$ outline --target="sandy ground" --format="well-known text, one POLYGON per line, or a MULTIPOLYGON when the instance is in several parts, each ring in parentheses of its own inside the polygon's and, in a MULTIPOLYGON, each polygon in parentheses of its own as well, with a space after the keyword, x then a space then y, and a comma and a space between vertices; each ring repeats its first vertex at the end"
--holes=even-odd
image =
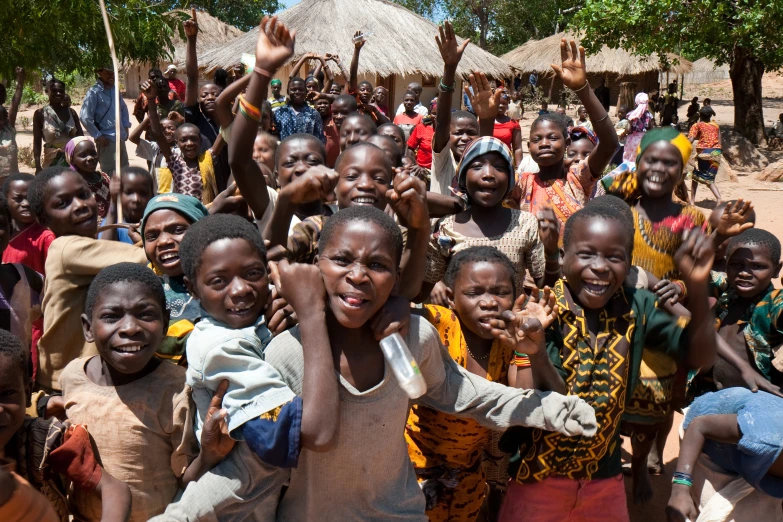
MULTIPOLYGON (((783 241, 783 216, 774 208, 783 202, 783 183, 758 182, 750 175, 739 174, 739 181, 718 183, 724 199, 744 198, 753 201, 760 226, 770 231, 783 241)), ((643 506, 635 506, 631 498, 631 479, 626 477, 626 489, 632 522, 666 522, 665 509, 671 489, 670 478, 674 470, 679 449, 679 442, 676 428, 682 423, 682 415, 677 415, 664 452, 665 474, 652 478, 655 495, 651 503, 643 506)), ((684 99, 688 100, 695 96, 712 98, 712 105, 717 114, 716 121, 722 125, 732 125, 734 120, 730 81, 695 87, 686 86, 684 99)), ((763 80, 765 125, 771 126, 783 110, 783 76, 768 73, 763 80)), ((20 112, 17 122, 17 142, 20 148, 32 145, 32 121, 34 108, 20 112), (25 130, 20 123, 24 116, 31 122, 25 130)), ((716 205, 710 191, 701 186, 697 194, 697 205, 707 213, 716 205)), ((146 167, 146 162, 135 156, 135 146, 128 141, 127 148, 131 165, 146 167)), ((525 147, 529 129, 535 115, 531 110, 521 122, 525 147)), ((624 461, 629 461, 630 445, 628 441, 623 441, 624 461)), ((684 121, 687 106, 683 105, 679 111, 680 121, 684 121)), ((125 99, 130 114, 133 107, 133 100, 125 99)), ((32 169, 20 164, 20 170, 33 173, 32 169)), ((139 123, 130 115, 134 127, 139 123)), ((610 116, 614 119, 614 108, 610 109, 610 116)), ((77 113, 81 107, 73 106, 77 113)))

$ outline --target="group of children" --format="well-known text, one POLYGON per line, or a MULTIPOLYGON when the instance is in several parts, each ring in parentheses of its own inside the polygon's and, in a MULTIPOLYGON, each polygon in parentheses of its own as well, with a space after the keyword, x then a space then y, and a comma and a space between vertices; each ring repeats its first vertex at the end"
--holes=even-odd
MULTIPOLYGON (((410 132, 377 116, 384 94, 353 80, 362 40, 357 40, 348 95, 336 94, 327 105, 317 77, 300 82, 315 98, 318 116, 338 129, 338 153, 331 159, 325 139, 313 132, 291 132, 278 140, 268 132, 274 109, 266 100, 269 87, 280 98, 273 76, 294 54, 294 34, 274 16, 260 22, 253 70, 224 89, 208 83, 184 110, 199 109, 195 124, 160 119, 155 81, 144 82, 150 137, 167 167, 127 168, 110 179, 98 170, 94 144, 83 138, 64 150, 69 166, 7 177, 0 196, 0 286, 4 305, 0 309, 0 520, 145 520, 548 521, 629 520, 623 477, 621 435, 631 436, 634 502, 651 498, 650 472, 662 473, 662 450, 675 410, 692 402, 668 510, 670 520, 685 520, 744 502, 745 520, 781 520, 780 434, 759 417, 783 414, 782 294, 771 283, 781 275, 780 241, 757 226, 751 204, 741 201, 720 204, 708 221, 699 209, 673 198, 691 154, 691 141, 671 127, 648 131, 639 143, 634 170, 603 176, 619 147, 618 133, 587 81, 584 50, 563 39, 556 74, 581 100, 580 123, 572 128, 555 112, 534 120, 528 145, 533 168, 525 168, 514 144, 493 136, 508 100, 480 73, 470 75, 465 91, 473 112, 452 111, 457 68, 468 41, 459 43, 448 21, 435 37, 445 66, 433 117, 424 124, 415 90, 406 93, 402 116, 417 122, 410 132), (380 347, 381 339, 399 332, 427 389, 413 401, 399 385, 380 347), (431 126, 431 166, 402 160, 421 125, 431 126), (207 126, 217 124, 207 148, 201 144, 207 126)), ((196 20, 189 20, 185 30, 195 49, 196 20)))

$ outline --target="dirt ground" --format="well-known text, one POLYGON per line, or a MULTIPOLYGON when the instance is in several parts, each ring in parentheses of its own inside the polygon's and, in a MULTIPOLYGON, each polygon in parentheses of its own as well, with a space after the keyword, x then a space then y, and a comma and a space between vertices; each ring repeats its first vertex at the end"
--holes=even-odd
MULTIPOLYGON (((725 200, 741 198, 753 201, 759 226, 773 233, 783 241, 783 215, 774 209, 783 202, 783 183, 760 182, 754 179, 752 173, 745 174, 738 172, 738 181, 733 183, 728 181, 717 184, 725 200)), ((670 478, 675 468, 679 447, 677 428, 682 423, 682 416, 677 414, 664 452, 665 474, 652 478, 655 495, 651 503, 637 507, 632 502, 630 478, 626 478, 626 489, 632 522, 666 522, 665 509, 671 489, 670 478)), ((711 98, 713 107, 717 114, 716 121, 721 125, 732 125, 734 120, 730 81, 698 86, 686 86, 683 99, 688 100, 695 96, 711 98)), ((766 74, 763 80, 765 125, 771 127, 783 110, 783 76, 776 74, 766 74)), ((34 107, 20 113, 17 122, 17 142, 20 148, 32 145, 32 122, 34 107), (29 125, 25 130, 19 121, 25 117, 29 119, 29 125)), ((697 194, 697 205, 708 214, 716 204, 709 190, 701 187, 697 194)), ((526 142, 535 112, 529 110, 521 123, 526 150, 526 142)), ((147 163, 135 156, 135 146, 128 141, 127 147, 131 165, 145 167, 147 163)), ((625 461, 630 461, 630 443, 624 439, 623 449, 625 461)), ((687 104, 683 104, 679 110, 680 121, 686 121, 687 104)), ((20 163, 20 170, 33 173, 32 169, 20 163)), ((130 113, 133 108, 133 100, 125 99, 130 113)), ((761 150, 773 160, 781 158, 761 150)), ((139 124, 131 114, 131 120, 134 127, 139 124)), ((610 110, 610 116, 615 119, 614 106, 610 110)), ((77 113, 81 107, 73 106, 77 113)), ((575 109, 571 115, 575 118, 575 109)))

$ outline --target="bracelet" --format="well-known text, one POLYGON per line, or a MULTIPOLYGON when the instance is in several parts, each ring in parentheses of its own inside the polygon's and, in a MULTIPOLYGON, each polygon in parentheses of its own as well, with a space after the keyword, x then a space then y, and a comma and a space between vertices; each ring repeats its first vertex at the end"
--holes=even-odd
POLYGON ((256 122, 260 122, 260 117, 255 117, 250 113, 247 111, 243 104, 240 103, 239 109, 241 114, 245 116, 247 118, 256 122))
POLYGON ((239 106, 241 113, 250 119, 259 122, 261 117, 261 113, 260 109, 247 102, 243 94, 238 97, 240 102, 239 106))
POLYGON ((675 484, 683 485, 687 487, 692 487, 693 484, 691 475, 687 473, 681 472, 674 472, 673 476, 672 483, 675 484))
POLYGON ((587 80, 584 85, 581 87, 572 91, 575 92, 575 93, 585 89, 585 88, 589 87, 589 83, 587 80))
POLYGON ((512 363, 519 368, 526 368, 531 367, 531 363, 528 355, 524 354, 514 351, 514 358, 512 363))
POLYGON ((677 284, 681 290, 681 298, 683 298, 687 297, 687 288, 683 281, 675 281, 675 284, 677 284))
POLYGON ((453 85, 449 86, 448 86, 443 83, 443 79, 441 77, 438 88, 440 92, 445 92, 452 93, 455 91, 456 85, 456 80, 453 85))
POLYGON ((254 72, 255 72, 263 76, 270 78, 273 76, 270 72, 262 68, 256 66, 256 67, 253 68, 254 72))
POLYGON ((603 117, 598 120, 594 121, 593 122, 591 118, 591 123, 596 124, 601 122, 607 119, 608 119, 609 116, 607 112, 604 117, 603 117))

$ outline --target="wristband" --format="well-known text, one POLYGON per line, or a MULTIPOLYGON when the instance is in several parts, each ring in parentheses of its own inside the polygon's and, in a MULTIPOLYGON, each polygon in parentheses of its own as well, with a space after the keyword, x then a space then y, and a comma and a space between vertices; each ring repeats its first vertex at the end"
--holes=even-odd
POLYGON ((260 117, 258 118, 254 117, 254 116, 246 111, 245 107, 241 104, 240 103, 239 109, 241 114, 245 116, 247 118, 256 122, 260 122, 260 117))
POLYGON ((524 354, 514 351, 514 357, 512 363, 519 368, 526 368, 531 367, 531 363, 528 355, 524 354))
POLYGON ((577 89, 574 89, 573 92, 575 92, 575 93, 583 90, 588 87, 589 87, 589 82, 586 81, 584 85, 581 87, 577 89))
POLYGON ((608 112, 607 114, 606 112, 605 116, 595 121, 594 122, 591 118, 591 123, 595 124, 598 123, 599 123, 609 118, 608 112))
POLYGON ((681 298, 683 298, 687 297, 687 288, 683 281, 675 281, 675 284, 677 284, 681 291, 681 298))
POLYGON ((240 105, 239 103, 240 112, 246 117, 254 121, 259 122, 261 117, 261 113, 258 107, 253 106, 253 105, 246 101, 243 95, 239 96, 240 105))
POLYGON ((674 472, 672 480, 672 484, 676 484, 683 485, 687 487, 692 487, 693 484, 691 475, 687 473, 681 472, 674 472))
POLYGON ((272 74, 268 71, 262 68, 256 66, 256 67, 253 68, 254 72, 255 72, 263 76, 270 78, 272 77, 272 74))
POLYGON ((456 80, 453 85, 449 86, 448 86, 443 83, 442 77, 439 83, 438 90, 441 92, 445 92, 452 93, 455 91, 456 85, 456 80))

